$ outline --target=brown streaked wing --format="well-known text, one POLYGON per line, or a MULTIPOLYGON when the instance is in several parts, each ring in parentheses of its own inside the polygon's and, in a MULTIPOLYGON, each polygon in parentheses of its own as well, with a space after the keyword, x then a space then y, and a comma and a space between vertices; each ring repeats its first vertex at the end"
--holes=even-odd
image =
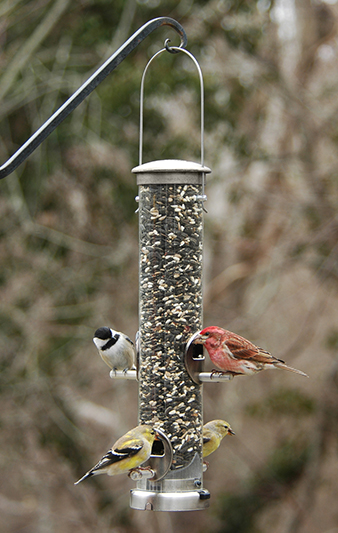
POLYGON ((224 342, 230 350, 235 358, 240 359, 251 359, 258 362, 263 363, 270 363, 277 360, 268 352, 256 346, 252 343, 239 335, 232 333, 224 342))

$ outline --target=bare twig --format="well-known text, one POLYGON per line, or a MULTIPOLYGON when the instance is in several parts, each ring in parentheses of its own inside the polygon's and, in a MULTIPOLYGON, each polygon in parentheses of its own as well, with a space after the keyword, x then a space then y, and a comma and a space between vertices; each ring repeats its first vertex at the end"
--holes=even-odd
POLYGON ((49 9, 46 16, 30 37, 26 40, 25 46, 21 47, 13 59, 10 65, 5 72, 0 82, 0 99, 1 101, 11 88, 19 72, 24 66, 28 59, 35 51, 47 36, 58 21, 70 3, 70 0, 57 0, 51 9, 49 9))

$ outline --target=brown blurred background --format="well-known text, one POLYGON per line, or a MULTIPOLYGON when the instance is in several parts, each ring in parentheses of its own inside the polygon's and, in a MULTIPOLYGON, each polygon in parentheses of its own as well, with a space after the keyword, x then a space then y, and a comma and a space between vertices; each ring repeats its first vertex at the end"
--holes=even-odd
MULTIPOLYGON (((129 490, 135 485, 125 476, 100 476, 74 488, 73 482, 93 465, 117 438, 137 423, 137 384, 112 381, 91 340, 96 327, 107 325, 134 336, 138 326, 138 223, 135 199, 137 190, 131 169, 137 165, 140 79, 146 62, 169 38, 178 45, 176 33, 164 27, 148 37, 48 139, 18 170, 0 183, 0 368, 0 462, 1 466, 0 529, 7 533, 143 533, 192 531, 210 533, 338 533, 338 356, 338 52, 336 3, 305 0, 213 0, 207 1, 133 0, 1 0, 0 5, 0 155, 2 163, 73 93, 89 75, 148 19, 169 15, 182 23, 188 34, 188 48, 198 59, 204 72, 206 108, 206 163, 213 170, 207 186, 208 201, 205 219, 204 324, 223 326, 242 335, 310 375, 310 380, 285 372, 271 372, 204 387, 204 419, 226 418, 237 434, 225 440, 212 457, 204 481, 212 496, 210 510, 184 513, 152 513, 129 509, 129 490)), ((162 54, 149 71, 146 84, 144 160, 176 158, 199 161, 199 88, 194 66, 182 55, 162 54)))

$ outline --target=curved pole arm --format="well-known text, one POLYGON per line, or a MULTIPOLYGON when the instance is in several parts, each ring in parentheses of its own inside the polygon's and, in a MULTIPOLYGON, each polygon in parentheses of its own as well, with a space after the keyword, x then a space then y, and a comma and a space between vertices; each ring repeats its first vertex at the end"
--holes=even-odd
POLYGON ((175 20, 169 17, 160 17, 149 21, 140 28, 101 66, 96 71, 48 120, 0 167, 0 179, 4 178, 16 169, 50 134, 117 66, 153 31, 159 27, 165 25, 170 26, 177 31, 181 38, 180 47, 184 48, 187 44, 187 36, 182 26, 175 20))

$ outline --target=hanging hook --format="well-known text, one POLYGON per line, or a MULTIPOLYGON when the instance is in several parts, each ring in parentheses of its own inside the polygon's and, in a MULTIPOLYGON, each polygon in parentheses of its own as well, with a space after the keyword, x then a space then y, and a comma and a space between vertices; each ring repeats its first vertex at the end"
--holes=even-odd
POLYGON ((165 49, 170 53, 175 54, 179 52, 168 45, 171 41, 170 39, 166 39, 164 45, 165 43, 165 49))
MULTIPOLYGON (((200 83, 200 94, 201 116, 200 122, 201 124, 201 166, 204 167, 204 88, 203 75, 199 64, 196 58, 187 50, 185 48, 173 46, 169 46, 170 40, 166 38, 164 45, 165 47, 154 54, 148 62, 145 68, 142 76, 140 92, 140 115, 139 138, 139 165, 142 165, 143 159, 143 119, 144 89, 145 76, 150 65, 156 57, 165 51, 174 54, 181 52, 185 53, 194 63, 197 69, 200 83)), ((203 209, 206 213, 207 211, 204 206, 204 202, 208 199, 205 193, 205 174, 203 171, 202 176, 202 194, 197 196, 196 199, 201 200, 203 209)))
POLYGON ((160 17, 149 21, 136 31, 104 64, 99 67, 95 72, 45 123, 0 167, 0 179, 4 178, 16 169, 56 128, 119 64, 152 32, 160 26, 167 25, 173 28, 181 36, 181 41, 179 49, 187 46, 187 36, 182 26, 175 20, 169 17, 160 17))

